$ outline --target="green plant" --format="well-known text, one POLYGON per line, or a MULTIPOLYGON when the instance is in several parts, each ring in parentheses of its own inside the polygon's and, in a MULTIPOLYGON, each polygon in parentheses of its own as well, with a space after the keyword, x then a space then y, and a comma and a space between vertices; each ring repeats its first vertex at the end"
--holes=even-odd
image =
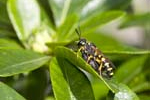
POLYGON ((147 30, 148 30, 150 15, 148 14, 133 16, 125 15, 125 10, 132 0, 116 0, 115 4, 112 0, 107 0, 102 2, 96 2, 94 8, 90 8, 89 3, 95 1, 85 0, 63 0, 57 1, 59 0, 0 0, 0 81, 0 100, 23 100, 27 99, 32 100, 49 100, 53 99, 60 100, 95 100, 103 99, 128 100, 138 100, 140 98, 148 99, 148 95, 144 92, 150 93, 150 77, 149 75, 150 69, 148 68, 149 64, 149 57, 150 51, 145 50, 125 45, 110 37, 102 34, 97 29, 101 26, 120 17, 124 17, 126 20, 119 26, 122 28, 129 27, 133 25, 142 25, 147 30), (116 64, 116 70, 115 77, 110 80, 104 79, 95 72, 78 54, 67 47, 67 45, 75 46, 71 43, 78 39, 78 37, 75 32, 75 29, 80 25, 83 37, 93 42, 116 64))

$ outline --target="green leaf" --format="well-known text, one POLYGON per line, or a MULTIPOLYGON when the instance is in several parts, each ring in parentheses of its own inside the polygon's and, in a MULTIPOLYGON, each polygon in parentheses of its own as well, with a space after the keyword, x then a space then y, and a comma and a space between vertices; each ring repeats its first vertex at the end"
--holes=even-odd
POLYGON ((89 2, 88 3, 83 9, 82 12, 82 17, 81 15, 82 18, 81 19, 83 20, 88 17, 89 17, 94 14, 99 13, 105 12, 111 10, 115 10, 113 9, 117 10, 126 9, 130 4, 132 0, 115 0, 115 3, 114 0, 98 0, 100 1, 96 0, 92 0, 89 2))
POLYGON ((80 23, 82 32, 84 33, 88 33, 94 30, 100 26, 105 24, 125 14, 123 13, 125 12, 119 11, 107 11, 109 12, 100 13, 94 14, 96 15, 90 15, 92 16, 88 18, 80 23))
POLYGON ((118 91, 116 82, 113 80, 109 80, 105 79, 107 80, 103 79, 100 75, 99 76, 97 72, 96 74, 96 71, 88 64, 76 53, 73 51, 67 48, 63 47, 57 47, 56 49, 56 53, 55 51, 57 57, 61 57, 66 59, 70 62, 76 66, 78 66, 78 67, 83 69, 88 72, 97 77, 101 80, 107 85, 105 86, 109 86, 107 87, 114 92, 117 92, 118 91))
POLYGON ((75 36, 74 35, 76 26, 77 28, 77 23, 78 19, 79 19, 77 15, 73 14, 67 17, 67 18, 62 25, 58 28, 57 33, 57 38, 58 40, 56 41, 69 41, 73 40, 75 36))
POLYGON ((22 49, 20 45, 14 41, 9 39, 0 39, 0 49, 22 49))
POLYGON ((51 26, 52 24, 55 25, 54 20, 52 13, 51 7, 49 5, 49 0, 36 0, 38 1, 41 8, 43 8, 43 11, 41 12, 45 12, 45 13, 48 17, 49 22, 50 20, 51 26))
MULTIPOLYGON (((90 73, 90 74, 95 76, 104 82, 107 87, 114 93, 116 93, 116 95, 121 92, 121 93, 124 92, 126 93, 125 94, 130 98, 137 98, 135 94, 130 90, 130 91, 126 88, 125 88, 121 85, 113 78, 110 80, 102 78, 102 76, 101 76, 97 73, 96 72, 93 68, 82 59, 78 54, 71 50, 67 48, 63 47, 57 47, 56 50, 56 56, 58 57, 62 57, 60 58, 66 59, 74 65, 90 73), (130 92, 128 93, 125 92, 130 92), (129 91, 126 91, 127 90, 129 91)), ((118 95, 117 98, 119 98, 118 95)), ((137 100, 139 99, 134 99, 137 100)))
POLYGON ((136 15, 130 15, 126 16, 122 23, 121 22, 120 28, 124 28, 133 26, 137 26, 148 27, 150 26, 150 13, 144 13, 146 14, 136 15))
POLYGON ((7 4, 6 1, 8 0, 2 0, 4 1, 0 1, 0 37, 10 37, 14 36, 14 31, 12 26, 10 22, 10 20, 8 16, 7 10, 6 7, 7 9, 6 4, 7 4))
MULTIPOLYGON (((1 31, 7 32, 7 34, 9 33, 13 34, 11 33, 15 33, 14 32, 12 25, 9 23, 7 23, 0 21, 0 34, 3 34, 1 31)), ((6 33, 5 32, 5 34, 6 34, 6 33)))
POLYGON ((118 80, 119 81, 127 84, 128 83, 132 81, 137 75, 141 73, 142 69, 144 66, 145 61, 146 61, 147 56, 141 56, 139 57, 135 57, 125 63, 119 67, 116 73, 115 72, 116 77, 118 80))
POLYGON ((69 11, 68 12, 69 14, 76 13, 79 15, 81 14, 85 6, 89 4, 88 3, 92 0, 83 0, 85 1, 81 0, 70 0, 72 1, 70 5, 69 11))
POLYGON ((104 33, 90 33, 88 34, 84 34, 83 37, 85 38, 89 41, 93 42, 98 48, 104 52, 108 52, 108 51, 112 52, 118 50, 116 51, 130 50, 127 48, 122 44, 118 41, 111 37, 103 34, 104 33))
MULTIPOLYGON (((10 21, 8 15, 6 7, 7 9, 6 5, 6 1, 8 0, 2 0, 4 1, 0 1, 0 16, 1 14, 0 18, 0 22, 2 22, 5 24, 10 25, 10 21)), ((1 27, 1 24, 4 25, 1 23, 0 24, 1 27)))
POLYGON ((34 31, 39 28, 40 24, 40 9, 36 1, 34 0, 8 0, 7 5, 9 17, 18 36, 20 40, 24 41, 23 42, 27 41, 29 37, 33 34, 34 31))
POLYGON ((52 14, 51 7, 50 8, 49 4, 48 0, 37 0, 39 5, 40 5, 41 11, 41 21, 42 25, 46 27, 47 28, 44 30, 48 30, 50 35, 55 34, 55 26, 53 12, 52 14))
POLYGON ((4 29, 0 29, 0 38, 16 38, 16 34, 14 32, 10 32, 9 30, 4 29))
POLYGON ((150 73, 149 75, 150 71, 150 67, 149 69, 150 61, 150 59, 149 54, 143 65, 141 65, 142 69, 140 73, 137 75, 136 76, 131 82, 130 80, 129 87, 133 88, 132 89, 132 90, 138 93, 142 93, 146 91, 150 91, 150 73))
POLYGON ((52 83, 54 94, 56 99, 58 100, 62 98, 65 98, 69 100, 70 98, 71 100, 71 93, 69 92, 71 92, 68 87, 67 83, 61 70, 56 59, 57 58, 53 58, 51 61, 50 66, 50 75, 52 83))
POLYGON ((115 3, 114 0, 104 0, 102 3, 101 7, 99 7, 105 11, 107 10, 118 9, 116 10, 121 9, 126 9, 130 4, 132 0, 115 0, 115 3))
MULTIPOLYGON (((20 82, 17 81, 15 85, 17 86, 19 85, 20 87, 16 88, 20 90, 20 88, 23 88, 24 91, 22 91, 27 100, 46 100, 44 99, 46 94, 45 92, 46 90, 47 92, 48 86, 51 86, 51 83, 49 83, 49 76, 47 67, 49 66, 45 66, 43 67, 42 67, 31 72, 27 75, 27 77, 22 80, 18 81, 20 82), (20 86, 20 85, 24 85, 26 86, 20 86), (23 82, 24 80, 24 84, 23 82)), ((48 90, 48 93, 49 92, 53 91, 51 90, 52 89, 48 90)))
POLYGON ((58 100, 84 100, 82 99, 90 100, 94 100, 94 98, 91 86, 90 87, 90 83, 87 78, 82 72, 69 62, 66 59, 62 58, 57 58, 57 61, 56 58, 53 58, 50 64, 50 74, 53 88, 55 97, 58 100))
POLYGON ((140 100, 149 100, 149 95, 146 95, 142 94, 144 95, 139 95, 140 100))
POLYGON ((142 92, 141 93, 143 92, 150 91, 150 82, 146 81, 148 82, 144 81, 146 82, 140 82, 134 85, 136 86, 132 87, 132 90, 138 93, 142 92))
POLYGON ((60 24, 61 17, 64 17, 65 16, 66 18, 66 15, 68 8, 67 6, 70 4, 70 0, 61 0, 61 2, 54 0, 49 0, 50 3, 49 3, 53 13, 54 19, 56 26, 59 26, 60 24), (64 16, 61 15, 63 15, 63 14, 64 12, 64 16), (66 3, 65 4, 65 2, 66 2, 66 3), (66 7, 65 8, 65 6, 66 6, 66 7), (64 10, 64 11, 63 12, 63 10, 64 10))
POLYGON ((87 39, 87 40, 92 42, 102 51, 104 52, 102 53, 111 54, 116 54, 120 55, 120 54, 124 55, 122 54, 135 55, 145 55, 150 54, 150 51, 148 50, 143 50, 128 46, 123 44, 118 41, 117 41, 111 37, 109 36, 104 35, 101 33, 90 33, 88 34, 83 34, 83 37, 87 39))
POLYGON ((47 96, 45 100, 55 100, 55 98, 51 96, 48 96, 48 98, 47 96))
POLYGON ((52 11, 54 15, 56 26, 61 26, 59 25, 63 24, 67 17, 67 16, 72 14, 73 13, 80 13, 82 9, 84 6, 85 5, 86 5, 88 1, 91 1, 89 0, 83 0, 85 1, 81 0, 63 0, 59 1, 55 0, 49 0, 51 8, 52 8, 52 11))
POLYGON ((105 84, 100 80, 99 79, 99 78, 91 76, 93 75, 88 74, 87 77, 88 75, 90 80, 91 78, 91 83, 93 90, 95 98, 95 100, 101 100, 105 98, 103 97, 106 97, 108 93, 109 90, 105 84), (100 90, 102 91, 104 92, 100 92, 100 90))
POLYGON ((46 43, 47 46, 53 51, 55 51, 55 48, 58 46, 64 46, 70 43, 66 41, 63 42, 54 42, 46 43))
POLYGON ((11 76, 17 74, 31 71, 40 67, 47 62, 50 58, 50 57, 42 55, 41 54, 30 51, 13 49, 1 49, 0 52, 0 76, 3 77, 11 76))
POLYGON ((115 94, 114 100, 139 100, 139 99, 134 92, 133 92, 126 86, 122 84, 119 84, 119 92, 115 94))
POLYGON ((0 100, 27 100, 25 98, 20 95, 14 90, 6 85, 4 83, 0 82, 0 100))

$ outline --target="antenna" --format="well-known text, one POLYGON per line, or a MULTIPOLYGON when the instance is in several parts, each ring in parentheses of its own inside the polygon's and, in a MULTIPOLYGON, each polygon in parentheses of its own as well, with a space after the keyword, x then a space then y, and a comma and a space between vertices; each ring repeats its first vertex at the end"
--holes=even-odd
POLYGON ((75 29, 76 32, 79 37, 79 41, 81 37, 81 32, 80 27, 79 25, 78 28, 75 29))

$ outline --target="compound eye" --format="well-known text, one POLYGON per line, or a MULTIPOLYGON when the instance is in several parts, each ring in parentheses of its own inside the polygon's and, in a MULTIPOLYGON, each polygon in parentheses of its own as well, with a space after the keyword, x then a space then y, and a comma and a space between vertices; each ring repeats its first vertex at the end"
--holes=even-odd
POLYGON ((84 39, 80 39, 80 41, 78 43, 79 48, 80 46, 84 46, 86 44, 86 40, 84 39))
POLYGON ((85 42, 83 41, 79 42, 82 44, 80 45, 85 45, 85 42))

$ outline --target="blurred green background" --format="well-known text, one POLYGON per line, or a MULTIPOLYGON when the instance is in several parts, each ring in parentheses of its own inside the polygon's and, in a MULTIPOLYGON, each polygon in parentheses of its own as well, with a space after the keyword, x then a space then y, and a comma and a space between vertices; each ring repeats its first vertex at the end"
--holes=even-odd
POLYGON ((120 100, 150 100, 150 49, 150 1, 148 0, 74 0, 0 0, 0 82, 0 100, 67 100, 113 100, 111 99, 120 100), (66 46, 73 47, 77 45, 73 42, 78 40, 78 37, 74 30, 80 26, 83 37, 92 42, 113 62, 116 67, 115 74, 113 79, 118 87, 112 88, 111 81, 106 81, 96 75, 82 59, 75 56, 75 54, 66 46), (118 89, 117 92, 112 93, 114 89, 118 89), (124 85, 119 85, 121 83, 124 85))

